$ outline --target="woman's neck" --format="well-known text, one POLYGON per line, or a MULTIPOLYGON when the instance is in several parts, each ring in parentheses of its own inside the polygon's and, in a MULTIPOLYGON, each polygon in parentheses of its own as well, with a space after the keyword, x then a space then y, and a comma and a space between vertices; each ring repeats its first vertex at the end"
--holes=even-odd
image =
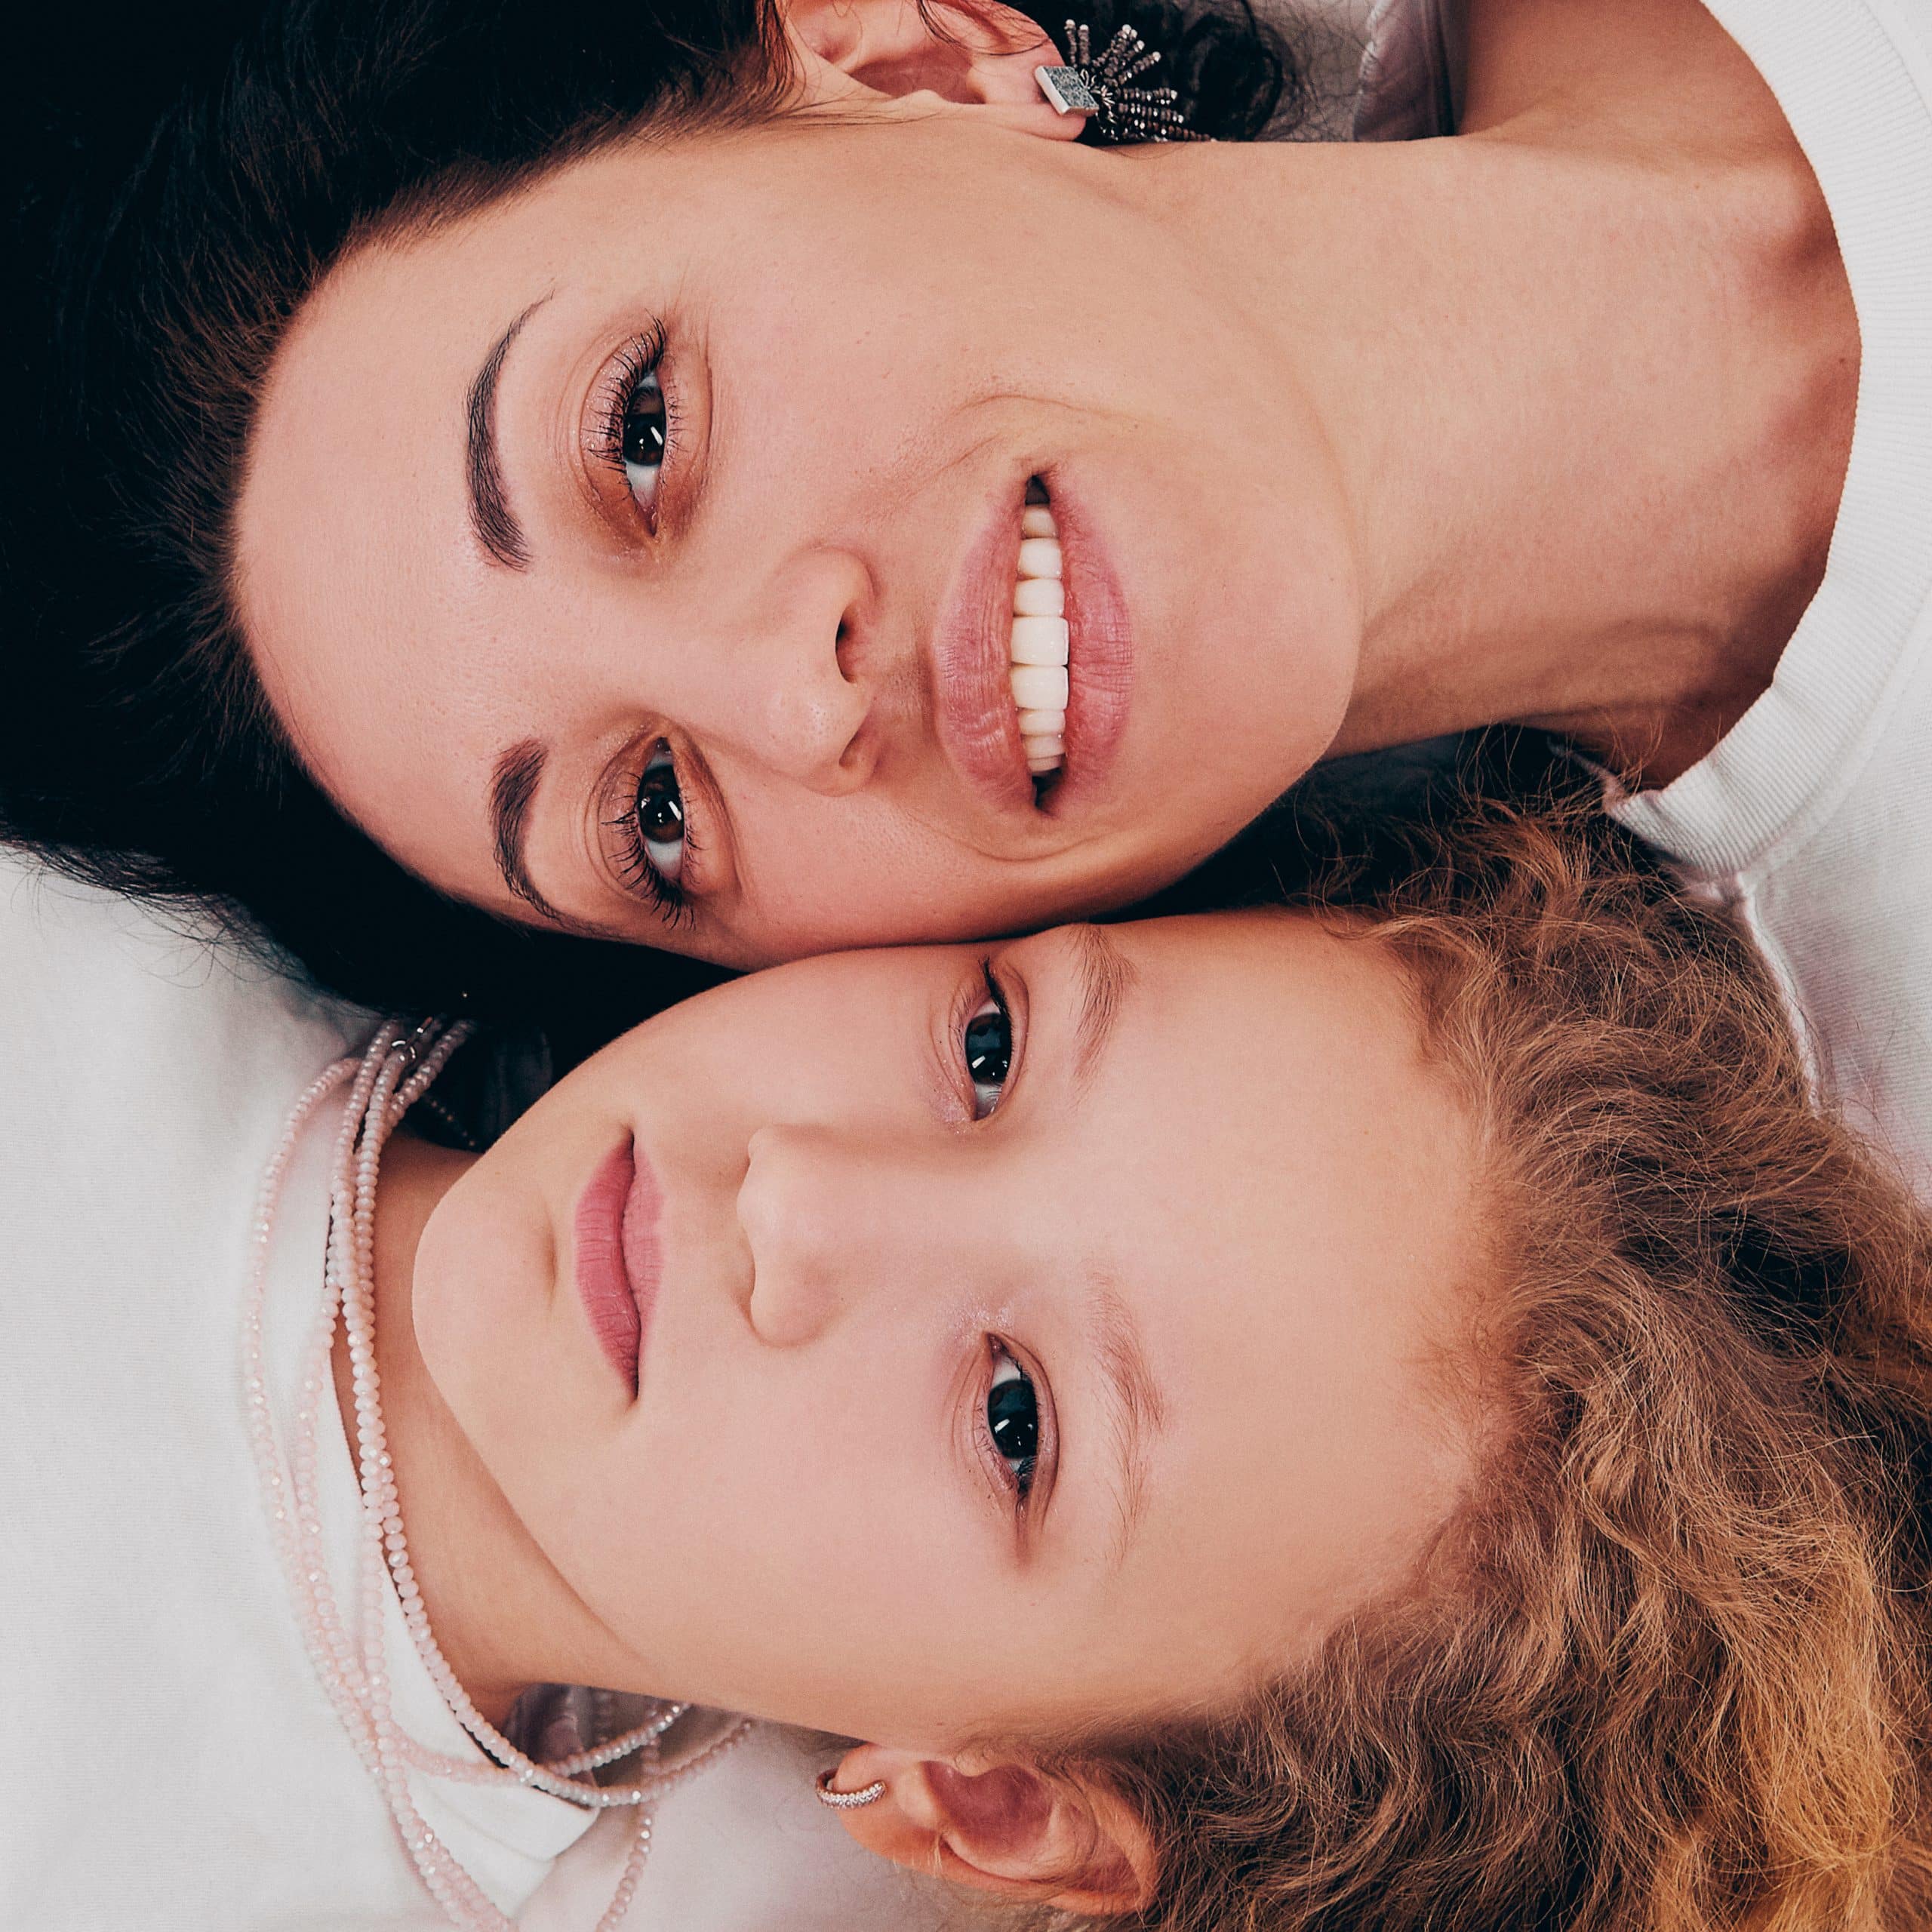
POLYGON ((1849 447, 1857 375, 1857 324, 1823 201, 1775 103, 1740 51, 1692 0, 1635 0, 1611 10, 1494 0, 1475 10, 1466 129, 1457 139, 1352 149, 1280 145, 1148 151, 1147 189, 1203 249, 1206 268, 1272 337, 1283 377, 1331 444, 1360 560, 1364 623, 1356 690, 1334 752, 1362 750, 1505 719, 1569 731, 1614 764, 1663 780, 1702 755, 1761 691, 1822 575, 1849 447))

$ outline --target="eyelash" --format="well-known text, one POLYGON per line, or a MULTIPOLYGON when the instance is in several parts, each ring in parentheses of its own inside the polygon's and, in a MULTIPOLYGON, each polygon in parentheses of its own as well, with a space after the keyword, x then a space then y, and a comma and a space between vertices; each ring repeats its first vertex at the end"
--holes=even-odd
POLYGON ((980 961, 980 977, 984 997, 991 1000, 1011 1028, 1013 1017, 1010 1004, 1004 988, 994 972, 989 956, 980 961))
MULTIPOLYGON (((681 880, 666 878, 649 857, 638 818, 636 798, 650 761, 648 755, 644 764, 623 780, 626 807, 616 817, 602 821, 607 828, 619 832, 622 842, 620 869, 629 891, 642 894, 658 915, 674 930, 689 924, 694 915, 691 895, 681 880)), ((672 761, 681 796, 685 798, 684 828, 685 863, 688 867, 701 848, 694 829, 683 774, 676 770, 675 753, 672 761)), ((658 741, 654 740, 651 750, 654 753, 658 741)))
POLYGON ((639 385, 651 375, 658 374, 665 414, 665 447, 661 468, 667 472, 680 443, 681 414, 675 391, 662 380, 661 366, 667 347, 666 333, 663 322, 656 321, 621 350, 604 376, 592 413, 598 457, 611 471, 635 513, 654 530, 656 520, 637 506, 629 488, 623 456, 624 426, 632 398, 639 385))

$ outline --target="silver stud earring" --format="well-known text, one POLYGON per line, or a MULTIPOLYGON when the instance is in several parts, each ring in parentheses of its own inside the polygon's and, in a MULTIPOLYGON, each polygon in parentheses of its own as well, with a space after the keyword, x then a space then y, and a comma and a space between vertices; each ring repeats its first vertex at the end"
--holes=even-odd
POLYGON ((883 1795, 888 1786, 882 1779, 853 1792, 844 1792, 832 1790, 830 1783, 835 1774, 835 1767, 819 1773, 815 1782, 816 1793, 820 1802, 830 1807, 842 1811, 871 1804, 883 1795))
POLYGON ((1123 25, 1097 60, 1092 55, 1090 28, 1069 20, 1064 26, 1068 65, 1036 67, 1035 78, 1046 99, 1062 114, 1081 111, 1093 116, 1097 138, 1104 144, 1196 140, 1205 138, 1189 127, 1176 90, 1167 86, 1149 87, 1135 85, 1139 76, 1155 67, 1162 57, 1158 51, 1149 50, 1135 28, 1123 25))

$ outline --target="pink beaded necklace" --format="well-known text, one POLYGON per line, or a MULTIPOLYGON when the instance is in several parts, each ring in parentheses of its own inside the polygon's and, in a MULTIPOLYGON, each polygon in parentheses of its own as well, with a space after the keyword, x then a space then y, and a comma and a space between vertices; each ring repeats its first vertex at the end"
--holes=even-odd
POLYGON ((688 1706, 659 1702, 645 1723, 588 1749, 540 1764, 488 1723, 456 1679, 435 1640, 410 1561, 382 1414, 374 1341, 374 1231, 377 1167, 386 1140, 466 1037, 469 1029, 429 1020, 411 1033, 386 1023, 359 1060, 345 1057, 320 1075, 297 1103, 265 1171, 251 1232, 251 1264, 243 1315, 243 1373, 251 1446, 276 1545, 311 1660, 355 1749, 383 1791, 423 1881, 455 1924, 505 1932, 512 1926, 417 1810, 407 1787, 409 1770, 464 1782, 528 1786, 592 1810, 634 1806, 639 1823, 615 1894, 596 1930, 613 1932, 627 1913, 651 1847, 650 1801, 737 1742, 750 1727, 743 1719, 691 1758, 670 1769, 662 1767, 660 1741, 688 1706), (281 1186, 300 1137, 323 1102, 346 1084, 350 1087, 331 1161, 331 1209, 322 1303, 305 1349, 290 1451, 285 1461, 277 1440, 263 1359, 263 1324, 270 1244, 281 1186), (359 1646, 345 1624, 328 1578, 316 1476, 321 1404, 334 1400, 331 1366, 337 1320, 343 1324, 352 1370, 361 1508, 359 1646), (444 1700, 485 1757, 457 1758, 429 1750, 403 1731, 393 1715, 383 1640, 383 1593, 392 1586, 415 1651, 444 1700), (600 1786, 591 1777, 598 1769, 635 1755, 642 1777, 635 1785, 600 1786))

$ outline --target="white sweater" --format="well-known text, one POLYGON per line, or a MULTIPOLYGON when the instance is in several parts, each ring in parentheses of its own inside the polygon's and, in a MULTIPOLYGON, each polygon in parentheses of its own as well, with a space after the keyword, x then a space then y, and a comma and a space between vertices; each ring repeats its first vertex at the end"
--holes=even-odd
MULTIPOLYGON (((1814 168, 1834 219, 1861 327, 1862 365, 1855 441, 1825 581, 1781 658, 1773 686, 1706 759, 1665 789, 1612 802, 1623 823, 1671 857, 1689 881, 1734 906, 1778 974, 1813 1057, 1822 1093, 1890 1149, 1922 1194, 1932 1199, 1932 0, 1707 0, 1774 91, 1814 168)), ((1326 20, 1346 45, 1324 97, 1352 98, 1356 138, 1405 138, 1452 131, 1465 51, 1462 0, 1306 0, 1276 14, 1326 20)))
POLYGON ((1667 787, 1615 806, 1624 824, 1669 854, 1687 875, 1735 904, 1780 975, 1812 1048, 1824 1092, 1893 1150, 1923 1195, 1932 1199, 1932 0, 1712 0, 1712 9, 1771 85, 1814 170, 1835 224, 1861 328, 1862 364, 1854 447, 1825 580, 1781 658, 1773 685, 1706 758, 1667 787))

